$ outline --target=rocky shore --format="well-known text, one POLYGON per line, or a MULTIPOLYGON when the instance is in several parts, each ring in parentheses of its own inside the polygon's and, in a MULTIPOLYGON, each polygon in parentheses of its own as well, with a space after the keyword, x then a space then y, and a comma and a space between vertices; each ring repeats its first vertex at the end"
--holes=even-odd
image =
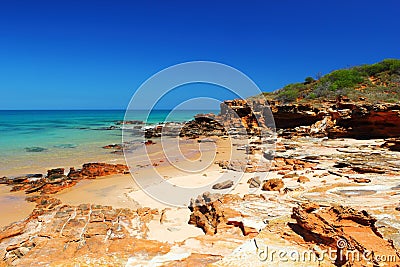
MULTIPOLYGON (((221 114, 200 114, 192 122, 158 125, 146 129, 147 146, 159 143, 158 138, 168 126, 168 133, 178 134, 181 140, 192 140, 196 144, 218 144, 219 140, 233 139, 232 152, 237 157, 229 160, 221 150, 218 159, 205 171, 180 177, 169 177, 170 181, 177 184, 182 181, 192 184, 203 181, 211 182, 208 190, 198 196, 193 196, 186 208, 170 207, 145 199, 145 193, 132 189, 128 195, 137 205, 131 208, 118 208, 94 203, 89 199, 78 205, 64 204, 56 195, 68 188, 72 189, 85 181, 95 181, 99 178, 112 180, 117 175, 128 175, 128 167, 120 164, 100 163, 86 163, 79 169, 50 169, 46 175, 34 174, 17 177, 2 177, 0 181, 14 191, 24 191, 27 195, 26 201, 35 204, 35 208, 27 218, 4 227, 0 230, 0 266, 60 266, 69 265, 158 266, 400 266, 400 154, 399 150, 400 108, 399 104, 383 104, 353 103, 344 97, 321 105, 271 103, 270 109, 266 108, 264 99, 225 101, 221 106, 221 114), (243 175, 237 183, 230 179, 217 183, 212 181, 221 174, 243 175), (269 122, 270 111, 275 117, 275 126, 269 122), (233 189, 229 194, 221 194, 225 189, 233 189), (310 259, 302 259, 300 255, 309 255, 310 259), (329 257, 326 251, 336 251, 329 257)), ((112 144, 103 148, 122 152, 126 144, 112 144)), ((159 159, 155 168, 166 168, 159 159)))
POLYGON ((9 177, 4 177, 0 178, 0 184, 5 184, 12 187, 11 191, 25 191, 26 194, 39 193, 42 195, 54 194, 77 184, 80 180, 87 179, 93 179, 104 176, 122 173, 123 174, 129 173, 127 165, 118 164, 96 163, 85 163, 81 169, 75 170, 75 168, 70 168, 68 174, 65 174, 64 168, 51 169, 47 171, 47 175, 39 174, 29 174, 22 176, 7 178, 9 177))

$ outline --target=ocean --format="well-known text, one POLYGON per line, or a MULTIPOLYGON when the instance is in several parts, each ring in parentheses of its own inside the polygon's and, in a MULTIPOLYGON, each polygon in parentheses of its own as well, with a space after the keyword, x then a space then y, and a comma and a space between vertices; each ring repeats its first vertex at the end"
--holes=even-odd
MULTIPOLYGON (((113 154, 101 147, 110 144, 118 144, 122 142, 122 131, 115 123, 124 119, 125 110, 14 110, 10 111, 0 110, 0 176, 9 175, 15 175, 45 170, 51 167, 61 167, 78 166, 86 162, 97 161, 123 162, 123 155, 113 154)), ((182 122, 190 120, 198 113, 219 113, 214 110, 176 110, 168 116, 169 110, 154 110, 147 119, 147 112, 143 111, 130 112, 127 120, 138 120, 153 124, 169 121, 182 122)))

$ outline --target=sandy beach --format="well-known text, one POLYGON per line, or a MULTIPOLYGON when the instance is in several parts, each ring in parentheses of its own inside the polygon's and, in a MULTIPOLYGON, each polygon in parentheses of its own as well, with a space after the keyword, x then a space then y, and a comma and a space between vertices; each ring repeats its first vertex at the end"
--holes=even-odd
MULTIPOLYGON (((363 246, 377 253, 396 257, 400 241, 398 203, 400 204, 398 151, 387 150, 384 139, 355 139, 349 138, 331 139, 324 137, 302 136, 302 128, 299 135, 289 138, 269 136, 264 138, 235 135, 228 137, 220 133, 209 136, 155 138, 125 153, 110 153, 109 161, 50 169, 44 178, 22 176, 3 180, 11 186, 0 186, 3 218, 0 222, 4 230, 5 242, 0 242, 0 248, 11 261, 27 265, 38 258, 41 262, 56 261, 63 265, 65 260, 74 263, 88 262, 92 265, 106 265, 111 262, 126 266, 167 266, 181 261, 198 266, 232 266, 245 265, 264 266, 257 253, 261 246, 270 246, 277 250, 292 250, 302 252, 309 250, 334 248, 339 241, 348 240, 349 244, 363 246), (43 252, 27 241, 32 239, 39 244, 58 251, 61 245, 67 247, 61 258, 43 252), (28 253, 27 247, 33 253, 21 258, 18 253, 28 253), (108 251, 99 258, 97 250, 108 251), (314 240, 313 236, 321 236, 326 239, 314 240), (18 192, 9 192, 12 187, 18 192)), ((327 266, 333 266, 328 258, 322 261, 327 266)))
POLYGON ((10 188, 5 185, 0 185, 0 228, 10 224, 10 223, 22 220, 29 216, 36 204, 26 202, 25 199, 26 196, 24 192, 10 192, 10 188))
MULTIPOLYGON (((167 207, 167 205, 163 205, 156 201, 150 202, 153 205, 147 205, 150 197, 144 193, 141 195, 140 188, 135 181, 135 179, 141 179, 144 185, 149 185, 154 181, 150 178, 154 168, 160 176, 178 185, 193 186, 197 186, 203 184, 209 184, 218 177, 219 167, 213 163, 216 160, 226 159, 230 153, 230 141, 226 139, 217 140, 218 154, 215 154, 215 143, 208 143, 199 150, 199 143, 195 140, 188 140, 184 139, 179 152, 170 153, 175 149, 171 145, 171 140, 166 141, 164 153, 161 142, 156 142, 152 145, 146 148, 149 158, 144 154, 139 151, 133 159, 134 164, 132 164, 134 173, 125 175, 112 175, 99 178, 92 180, 83 180, 73 187, 65 189, 54 196, 58 198, 65 204, 76 205, 84 203, 94 203, 104 205, 109 205, 118 208, 127 208, 134 209, 140 206, 144 207, 148 206, 155 207, 167 207), (190 169, 194 162, 199 162, 200 159, 206 167, 202 167, 203 171, 198 174, 190 175, 183 169, 190 169), (154 163, 158 166, 145 166, 154 163)), ((24 201, 27 195, 23 192, 9 192, 10 187, 4 185, 0 185, 1 209, 1 226, 26 218, 34 208, 34 204, 24 201)), ((18 173, 14 172, 2 175, 18 176, 27 173, 45 173, 47 169, 64 166, 50 165, 46 168, 27 168, 18 173)), ((125 163, 124 155, 109 155, 109 159, 104 161, 112 164, 121 163, 125 163)), ((72 159, 63 165, 70 166, 79 160, 85 162, 84 159, 72 159)), ((78 168, 80 165, 72 165, 78 168)))

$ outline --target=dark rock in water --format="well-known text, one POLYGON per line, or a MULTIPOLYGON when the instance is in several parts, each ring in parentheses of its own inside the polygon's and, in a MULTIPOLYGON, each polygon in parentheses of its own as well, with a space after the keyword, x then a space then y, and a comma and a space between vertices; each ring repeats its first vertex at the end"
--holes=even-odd
POLYGON ((101 148, 108 149, 113 149, 120 150, 122 149, 122 145, 120 144, 111 144, 109 145, 104 146, 101 148))
POLYGON ((246 182, 248 183, 250 188, 259 188, 261 184, 261 181, 259 176, 255 176, 257 177, 251 178, 246 182))
POLYGON ((120 127, 114 126, 110 126, 106 127, 102 127, 94 129, 95 130, 115 130, 120 129, 120 127))
POLYGON ((40 152, 47 151, 47 149, 42 147, 26 147, 25 150, 27 152, 40 152))
POLYGON ((212 189, 216 190, 220 190, 227 189, 232 187, 234 183, 232 180, 229 180, 219 183, 213 185, 212 188, 212 189))
POLYGON ((68 149, 75 148, 78 146, 74 144, 60 144, 53 146, 56 148, 63 148, 68 149))
POLYGON ((145 138, 154 138, 161 137, 161 135, 163 127, 161 126, 155 126, 154 128, 150 128, 145 130, 145 135, 144 133, 145 138))
POLYGON ((126 121, 118 121, 114 123, 117 125, 131 125, 133 124, 140 125, 144 124, 144 121, 138 120, 130 120, 126 121))

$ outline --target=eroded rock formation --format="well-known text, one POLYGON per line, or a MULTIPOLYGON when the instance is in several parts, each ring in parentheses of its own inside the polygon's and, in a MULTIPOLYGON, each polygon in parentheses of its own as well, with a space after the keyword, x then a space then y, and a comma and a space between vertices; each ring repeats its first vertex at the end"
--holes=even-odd
POLYGON ((47 196, 43 197, 32 197, 27 199, 38 204, 30 216, 26 219, 3 228, 0 235, 0 253, 7 264, 26 266, 53 264, 78 264, 98 265, 124 262, 132 255, 137 255, 145 260, 160 253, 167 253, 170 249, 170 245, 156 241, 144 240, 147 233, 147 224, 158 211, 146 208, 136 210, 124 209, 114 209, 108 206, 85 204, 77 206, 62 205, 59 200, 47 196))
POLYGON ((207 235, 211 235, 227 233, 235 233, 249 238, 257 235, 260 230, 266 226, 266 219, 275 216, 273 211, 265 210, 264 202, 266 201, 264 197, 260 195, 246 195, 242 198, 237 195, 229 194, 221 195, 207 192, 191 201, 189 208, 192 212, 190 218, 189 223, 195 225, 203 230, 207 235))
POLYGON ((216 116, 213 114, 208 114, 204 115, 200 114, 200 115, 195 116, 195 119, 184 124, 180 131, 179 136, 184 137, 184 136, 188 137, 211 136, 220 136, 225 135, 227 130, 221 123, 216 120, 216 116))
POLYGON ((97 163, 85 163, 87 164, 83 164, 82 168, 77 170, 73 168, 71 168, 69 172, 68 177, 73 178, 94 178, 99 176, 103 176, 117 174, 122 173, 120 174, 125 174, 129 173, 129 170, 127 166, 122 164, 117 164, 97 163))
POLYGON ((355 251, 362 254, 371 256, 369 264, 379 266, 379 261, 373 256, 400 256, 399 250, 398 252, 391 242, 383 239, 376 226, 376 219, 371 216, 365 211, 358 211, 351 208, 339 206, 327 207, 323 208, 314 203, 307 203, 293 209, 292 217, 297 223, 291 225, 292 229, 301 236, 308 242, 314 242, 320 245, 325 245, 342 252, 337 254, 335 265, 342 266, 347 263, 352 264, 356 264, 356 266, 366 265, 367 261, 361 257, 361 259, 354 259, 350 258, 351 254, 348 252, 355 251))
POLYGON ((348 104, 338 103, 337 109, 330 112, 331 118, 337 122, 334 127, 328 130, 328 135, 333 138, 340 137, 364 138, 368 139, 373 138, 377 138, 400 137, 400 105, 396 104, 382 104, 378 105, 366 104, 348 104))
POLYGON ((284 181, 283 183, 282 179, 271 179, 263 183, 262 190, 267 191, 280 191, 284 186, 284 181))
POLYGON ((20 191, 24 190, 27 194, 38 192, 42 194, 54 194, 66 188, 74 186, 79 180, 86 179, 92 179, 103 176, 117 174, 125 174, 130 172, 126 165, 118 164, 96 163, 88 163, 83 165, 82 169, 75 170, 74 168, 71 168, 68 175, 64 175, 65 171, 63 168, 59 168, 48 170, 47 174, 44 178, 42 174, 34 174, 11 178, 4 177, 0 179, 0 184, 6 184, 12 186, 11 191, 20 191))
POLYGON ((314 136, 319 137, 328 136, 332 138, 347 137, 364 139, 373 138, 379 138, 400 137, 400 105, 387 103, 383 104, 353 103, 339 99, 336 101, 328 101, 317 107, 310 104, 301 104, 297 103, 289 104, 283 104, 273 101, 270 102, 270 107, 268 108, 264 99, 256 99, 254 100, 235 100, 225 101, 221 106, 221 120, 236 121, 248 129, 247 133, 255 133, 260 128, 272 127, 270 119, 272 113, 275 123, 276 129, 287 129, 280 134, 287 137, 291 137, 295 135, 314 136), (240 120, 236 119, 239 115, 240 120))
POLYGON ((259 172, 276 171, 280 171, 284 172, 296 170, 302 170, 315 167, 317 164, 297 159, 279 157, 275 157, 271 162, 267 162, 258 160, 235 160, 227 161, 229 160, 216 161, 215 164, 218 164, 222 169, 226 169, 241 172, 243 171, 247 173, 259 172))

